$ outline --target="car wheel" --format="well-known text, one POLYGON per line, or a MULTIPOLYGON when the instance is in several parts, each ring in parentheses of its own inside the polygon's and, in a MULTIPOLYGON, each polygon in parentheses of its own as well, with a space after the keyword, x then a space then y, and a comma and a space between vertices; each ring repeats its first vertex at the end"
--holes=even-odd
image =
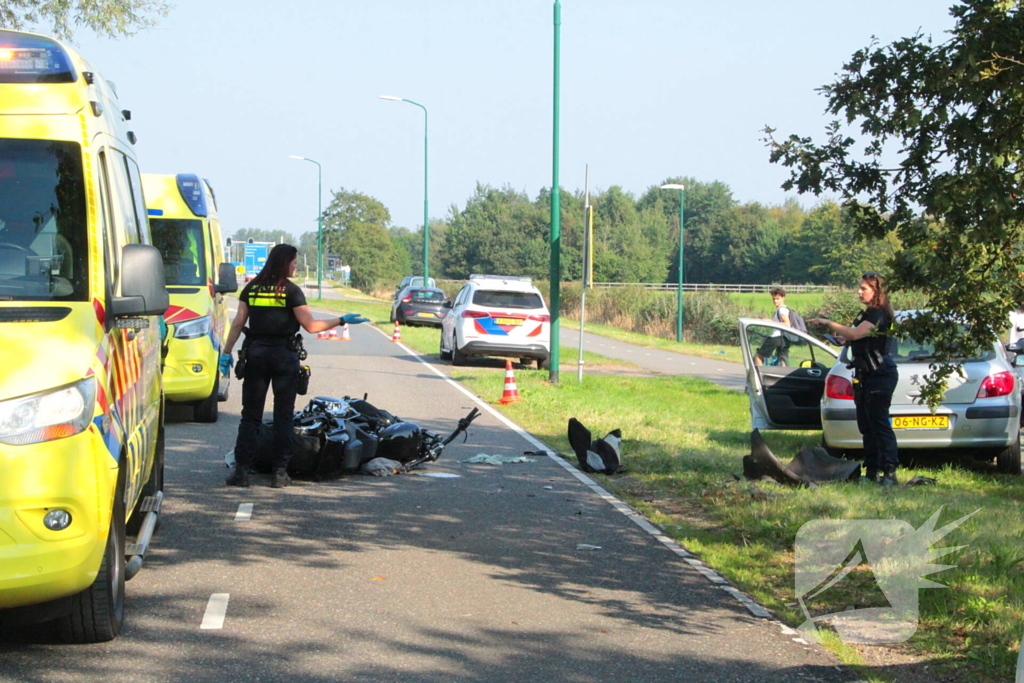
POLYGON ((542 359, 537 359, 537 366, 539 370, 551 370, 551 360, 550 356, 542 359))
POLYGON ((452 360, 452 353, 444 351, 443 337, 443 333, 441 339, 439 343, 439 355, 440 359, 448 361, 452 360))
POLYGON ((1021 475, 1021 449, 1019 436, 1006 448, 998 453, 996 457, 996 464, 998 472, 1017 476, 1021 475))
POLYGON ((123 623, 125 591, 125 539, 124 470, 120 469, 118 476, 118 481, 106 547, 96 578, 91 586, 71 597, 71 611, 56 621, 57 632, 63 641, 76 644, 106 642, 114 639, 120 632, 123 623))
POLYGON ((455 366, 459 366, 466 365, 468 357, 459 350, 458 347, 453 344, 452 355, 452 364, 455 366))

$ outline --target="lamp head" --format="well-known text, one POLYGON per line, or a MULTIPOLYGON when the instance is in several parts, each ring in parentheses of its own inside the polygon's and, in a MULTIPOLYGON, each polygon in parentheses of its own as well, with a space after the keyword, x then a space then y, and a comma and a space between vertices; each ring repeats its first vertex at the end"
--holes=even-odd
POLYGON ((395 101, 403 101, 403 98, 398 97, 394 96, 385 96, 383 95, 378 97, 381 99, 395 101))
POLYGON ((685 186, 681 184, 673 184, 664 184, 659 187, 662 189, 673 189, 684 190, 685 186))

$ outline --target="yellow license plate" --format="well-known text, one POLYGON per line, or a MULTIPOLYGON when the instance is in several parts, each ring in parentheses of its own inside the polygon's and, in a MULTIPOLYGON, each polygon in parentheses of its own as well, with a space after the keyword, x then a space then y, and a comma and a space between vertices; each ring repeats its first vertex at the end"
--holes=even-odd
POLYGON ((521 325, 523 324, 523 320, 519 318, 514 318, 496 317, 494 319, 497 324, 501 325, 512 326, 521 325))
POLYGON ((419 312, 417 315, 420 317, 434 317, 434 314, 429 312, 419 312))
POLYGON ((944 430, 949 428, 949 415, 921 415, 919 416, 892 416, 892 425, 894 430, 944 430))

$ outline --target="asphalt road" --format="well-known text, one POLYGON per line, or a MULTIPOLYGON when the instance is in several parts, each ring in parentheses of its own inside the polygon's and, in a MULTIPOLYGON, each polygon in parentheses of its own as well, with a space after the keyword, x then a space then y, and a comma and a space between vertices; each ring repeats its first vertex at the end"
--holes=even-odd
MULTIPOLYGON (((537 456, 532 463, 493 466, 459 462, 479 453, 518 455, 542 445, 487 411, 470 428, 468 442, 450 444, 440 460, 418 473, 384 478, 353 476, 325 483, 302 482, 283 490, 269 489, 265 475, 255 475, 252 489, 225 488, 224 454, 232 448, 240 409, 237 383, 216 424, 192 424, 189 410, 174 406, 168 411, 166 496, 161 525, 142 572, 129 584, 124 634, 112 643, 75 647, 53 644, 41 632, 23 631, 0 638, 0 681, 556 681, 777 681, 855 681, 822 647, 801 642, 770 618, 760 618, 706 574, 713 574, 584 476, 554 457, 537 456), (432 472, 458 476, 432 479, 432 472)), ((476 401, 403 347, 369 325, 351 326, 353 342, 310 340, 311 396, 368 395, 374 404, 438 432, 448 432, 476 401)), ((495 373, 496 393, 504 380, 500 370, 495 373)))
MULTIPOLYGON (((584 350, 596 353, 612 358, 631 362, 645 369, 662 374, 675 375, 685 374, 707 380, 734 390, 744 391, 746 383, 744 367, 740 364, 692 356, 635 345, 584 332, 584 350)), ((572 347, 575 351, 579 346, 579 331, 562 328, 560 334, 562 347, 572 347)), ((578 361, 578 353, 565 354, 559 359, 563 374, 567 365, 575 365, 578 361)))

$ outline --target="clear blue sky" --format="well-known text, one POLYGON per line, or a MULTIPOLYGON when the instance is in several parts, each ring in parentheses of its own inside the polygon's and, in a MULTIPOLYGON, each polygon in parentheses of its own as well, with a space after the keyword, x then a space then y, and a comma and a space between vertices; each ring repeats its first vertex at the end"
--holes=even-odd
MULTIPOLYGON (((394 224, 418 230, 423 214, 423 114, 416 106, 377 99, 380 94, 406 97, 429 107, 430 215, 436 219, 465 204, 477 182, 523 190, 532 197, 551 182, 553 2, 546 0, 401 0, 346 1, 180 0, 158 27, 130 38, 107 40, 82 30, 75 37, 77 49, 108 79, 116 82, 123 107, 132 110, 139 159, 145 172, 196 172, 213 183, 226 233, 246 227, 283 230, 294 235, 316 228, 317 166, 287 156, 308 156, 323 164, 324 207, 339 186, 369 194, 389 207, 394 224)), ((953 23, 947 11, 952 0, 796 0, 717 2, 686 0, 566 0, 562 2, 561 185, 568 190, 583 189, 585 164, 590 164, 592 189, 617 185, 637 195, 667 177, 682 175, 728 183, 739 202, 783 203, 785 171, 770 164, 760 130, 768 123, 783 133, 822 136, 824 100, 814 89, 830 82, 845 60, 875 36, 884 43, 920 31, 941 40, 953 23)))

